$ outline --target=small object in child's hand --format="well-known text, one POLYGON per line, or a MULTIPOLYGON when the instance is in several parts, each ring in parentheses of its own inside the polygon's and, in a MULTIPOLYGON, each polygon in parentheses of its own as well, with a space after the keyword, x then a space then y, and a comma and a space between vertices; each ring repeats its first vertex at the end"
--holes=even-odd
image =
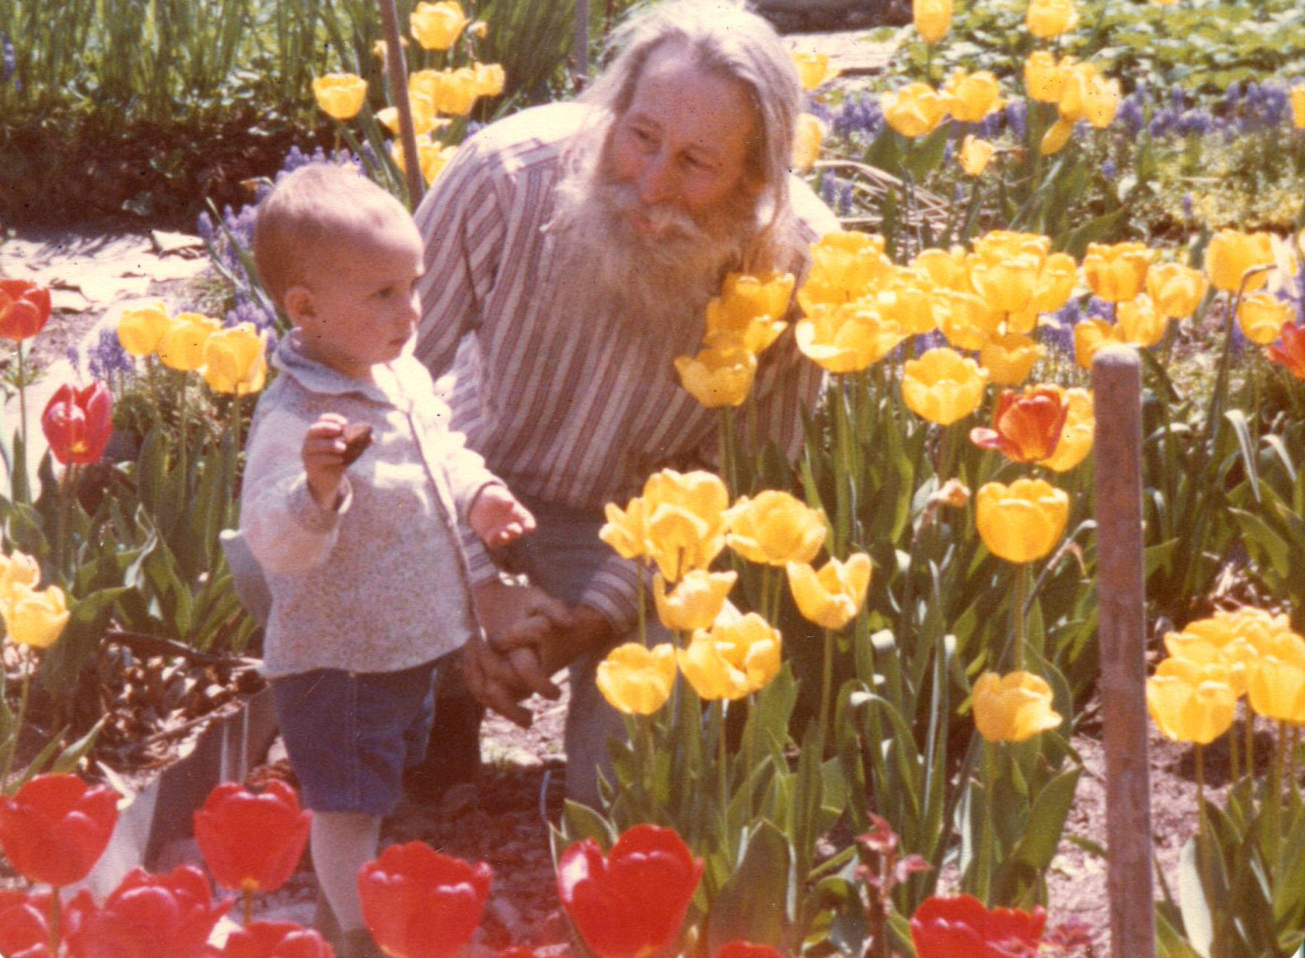
POLYGON ((372 443, 372 426, 367 423, 350 423, 343 428, 342 437, 346 445, 343 455, 343 464, 347 467, 357 460, 372 443))

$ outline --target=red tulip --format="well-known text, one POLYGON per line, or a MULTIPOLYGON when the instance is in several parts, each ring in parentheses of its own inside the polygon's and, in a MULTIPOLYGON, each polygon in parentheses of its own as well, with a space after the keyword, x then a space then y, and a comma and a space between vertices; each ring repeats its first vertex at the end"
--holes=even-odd
POLYGON ((88 896, 75 898, 68 908, 68 945, 71 958, 208 958, 212 953, 207 943, 218 921, 231 906, 232 900, 214 901, 208 880, 200 869, 193 866, 180 866, 163 875, 153 875, 138 867, 131 870, 98 909, 88 896))
POLYGON ((1305 323, 1288 322, 1282 327, 1281 334, 1282 345, 1273 344, 1266 346, 1266 352, 1270 359, 1283 365, 1297 378, 1305 379, 1305 323))
POLYGON ((1068 400, 1058 391, 1045 387, 1035 387, 1022 393, 1009 389, 1003 390, 994 415, 993 428, 975 428, 971 430, 971 439, 979 446, 998 450, 1015 462, 1037 461, 1051 457, 1060 439, 1069 411, 1068 400))
POLYGON ((53 454, 63 464, 85 464, 99 461, 112 431, 112 399, 109 390, 100 382, 93 382, 80 390, 66 383, 59 387, 46 405, 41 421, 44 433, 53 454))
POLYGON ((424 843, 417 841, 387 847, 378 858, 366 863, 359 871, 358 884, 364 919, 378 946, 396 958, 449 958, 467 943, 478 927, 493 875, 487 862, 472 863, 440 853, 424 843))
POLYGON ((919 958, 952 958, 963 955, 967 958, 1034 958, 1038 950, 1046 915, 1040 905, 1031 912, 1010 908, 996 908, 990 911, 974 896, 966 894, 953 897, 931 897, 922 902, 910 920, 912 939, 919 958))
POLYGON ((194 834, 204 859, 217 883, 236 890, 266 892, 280 888, 294 872, 309 837, 311 811, 301 811, 295 790, 283 781, 271 780, 264 791, 255 794, 236 782, 222 782, 211 791, 202 808, 194 813, 194 834))
POLYGON ((749 942, 741 940, 736 940, 725 943, 717 950, 712 958, 785 958, 784 954, 769 946, 749 942))
POLYGON ((50 316, 51 302, 49 290, 32 282, 19 279, 0 279, 0 336, 15 341, 20 341, 35 335, 44 327, 50 316))
POLYGON ((46 774, 31 779, 12 797, 0 796, 0 845, 12 866, 29 880, 64 886, 85 877, 103 852, 116 824, 118 794, 106 786, 89 786, 74 774, 46 774))
POLYGON ((220 958, 334 958, 334 950, 316 930, 306 929, 294 922, 282 921, 257 920, 242 928, 233 929, 229 934, 220 958))
POLYGON ((574 843, 563 852, 557 870, 558 891, 564 907, 585 943, 601 958, 638 958, 666 948, 676 940, 703 869, 703 861, 695 857, 674 829, 641 823, 621 834, 605 858, 593 838, 574 843))
POLYGON ((50 910, 51 896, 49 892, 26 893, 16 890, 0 890, 0 954, 12 958, 50 958, 48 917, 50 910))

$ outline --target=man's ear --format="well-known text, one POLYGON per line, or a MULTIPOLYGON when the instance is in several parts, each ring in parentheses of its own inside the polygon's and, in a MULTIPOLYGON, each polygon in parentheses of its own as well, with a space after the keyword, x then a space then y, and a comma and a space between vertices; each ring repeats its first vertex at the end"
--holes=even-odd
POLYGON ((284 308, 286 313, 295 325, 300 325, 303 319, 310 318, 315 314, 315 305, 311 290, 302 284, 289 287, 284 296, 284 308))

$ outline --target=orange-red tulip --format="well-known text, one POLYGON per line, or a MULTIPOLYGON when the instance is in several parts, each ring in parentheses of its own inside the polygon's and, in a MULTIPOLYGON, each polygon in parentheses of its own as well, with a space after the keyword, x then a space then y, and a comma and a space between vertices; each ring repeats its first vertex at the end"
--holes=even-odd
POLYGON ((0 954, 16 958, 49 958, 50 933, 48 919, 52 894, 48 891, 28 892, 12 889, 0 891, 0 954))
POLYGON ((44 327, 51 313, 51 302, 49 289, 29 281, 18 279, 0 279, 0 336, 15 341, 21 341, 35 335, 44 327))
POLYGON ((70 904, 68 910, 68 943, 71 958, 206 958, 212 954, 208 941, 217 923, 233 903, 233 899, 214 901, 208 879, 198 867, 186 865, 161 875, 153 875, 138 867, 131 870, 119 885, 98 909, 84 889, 70 904))
POLYGON ((933 896, 922 902, 910 919, 911 934, 918 958, 1023 958, 1038 952, 1046 917, 1044 909, 1036 905, 1030 913, 1019 909, 999 907, 989 910, 974 896, 966 894, 952 897, 933 896))
POLYGON ((51 397, 42 414, 41 421, 43 431, 52 453, 59 462, 66 464, 85 464, 98 461, 112 432, 112 396, 103 383, 93 382, 79 389, 68 384, 61 385, 51 397))
POLYGON ((1305 379, 1305 323, 1285 323, 1281 332, 1281 345, 1273 344, 1266 347, 1266 352, 1270 359, 1283 365, 1297 378, 1305 379))
POLYGON ((622 834, 605 857, 593 838, 574 843, 564 851, 557 865, 558 896, 581 937, 598 958, 639 958, 668 948, 678 937, 684 917, 702 873, 703 865, 673 829, 649 824, 637 824, 622 834))
POLYGON ((0 846, 12 867, 29 880, 62 887, 84 878, 104 851, 117 821, 117 793, 105 785, 89 786, 78 776, 70 774, 38 775, 23 785, 14 796, 0 796, 0 846))
POLYGON ((458 952, 471 938, 479 924, 493 876, 491 867, 485 862, 472 863, 438 852, 420 840, 388 846, 379 857, 366 864, 359 872, 358 884, 365 921, 379 947, 394 958, 448 958, 458 952))
POLYGON ((312 813, 301 810, 295 790, 284 782, 273 780, 262 793, 254 793, 235 782, 221 782, 209 794, 202 808, 194 813, 194 835, 208 868, 218 883, 233 890, 268 892, 280 888, 294 872, 308 839, 312 813))
POLYGON ((1048 387, 1034 387, 1021 393, 1010 389, 1003 390, 995 412, 992 428, 977 427, 971 430, 971 440, 983 448, 997 449, 1013 461, 1024 462, 1047 459, 1054 452, 1062 434, 1069 408, 1067 399, 1056 390, 1048 387))
POLYGON ((221 958, 333 958, 334 951, 317 930, 308 929, 290 921, 256 920, 244 927, 232 928, 221 953, 221 958))

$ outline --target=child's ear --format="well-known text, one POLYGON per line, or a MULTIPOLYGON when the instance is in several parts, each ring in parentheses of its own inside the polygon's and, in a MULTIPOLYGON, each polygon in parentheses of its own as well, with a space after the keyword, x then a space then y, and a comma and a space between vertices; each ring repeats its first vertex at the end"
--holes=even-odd
POLYGON ((284 307, 286 313, 295 325, 300 325, 302 320, 314 316, 315 307, 311 290, 303 285, 296 285, 288 288, 284 296, 284 307))

